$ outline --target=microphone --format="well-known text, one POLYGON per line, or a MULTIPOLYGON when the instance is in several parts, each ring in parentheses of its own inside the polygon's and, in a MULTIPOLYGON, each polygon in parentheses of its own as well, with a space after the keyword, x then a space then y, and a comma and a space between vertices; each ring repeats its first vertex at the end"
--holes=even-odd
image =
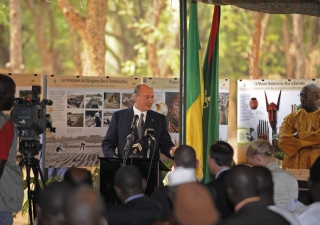
POLYGON ((154 142, 155 140, 155 136, 154 138, 155 130, 152 128, 146 128, 144 134, 145 137, 150 137, 154 142))
POLYGON ((137 124, 137 120, 138 122, 139 116, 137 115, 135 115, 132 122, 131 127, 132 130, 135 129, 135 128, 137 124))
POLYGON ((133 149, 133 154, 135 154, 139 151, 142 151, 142 147, 144 143, 143 142, 141 139, 138 139, 132 147, 133 149))

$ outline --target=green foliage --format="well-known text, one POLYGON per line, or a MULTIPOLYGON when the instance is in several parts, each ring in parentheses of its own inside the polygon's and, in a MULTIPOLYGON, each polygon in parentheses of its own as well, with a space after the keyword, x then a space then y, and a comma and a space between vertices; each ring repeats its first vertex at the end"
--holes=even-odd
POLYGON ((283 160, 284 158, 285 153, 283 151, 279 150, 277 150, 276 152, 275 150, 274 157, 280 160, 283 160))
POLYGON ((96 167, 92 173, 93 187, 93 189, 99 193, 100 189, 100 168, 98 167, 96 167))
POLYGON ((9 27, 9 10, 8 6, 3 3, 0 2, 0 25, 4 26, 5 27, 9 27))
MULTIPOLYGON (((28 197, 22 205, 21 214, 24 215, 29 212, 29 203, 28 197)), ((56 177, 51 177, 45 182, 46 186, 53 182, 59 182, 61 181, 59 176, 54 176, 56 177)), ((34 177, 31 177, 29 183, 30 181, 30 187, 29 187, 31 191, 34 190, 35 186, 35 181, 34 177)), ((24 179, 23 182, 23 189, 26 190, 28 189, 28 184, 27 179, 24 179)), ((38 180, 41 190, 43 189, 43 184, 42 180, 38 179, 38 180)), ((23 176, 23 172, 21 172, 22 174, 22 178, 23 176)))

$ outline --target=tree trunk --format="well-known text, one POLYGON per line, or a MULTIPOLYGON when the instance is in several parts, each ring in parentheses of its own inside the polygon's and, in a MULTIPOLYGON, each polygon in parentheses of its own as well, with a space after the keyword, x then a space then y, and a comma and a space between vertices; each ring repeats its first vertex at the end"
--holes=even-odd
POLYGON ((262 46, 265 38, 268 25, 270 20, 271 14, 265 14, 263 20, 262 19, 261 31, 260 46, 262 46))
POLYGON ((74 27, 69 21, 68 24, 72 39, 73 43, 73 50, 72 48, 73 56, 73 60, 75 64, 76 74, 77 75, 81 76, 82 74, 82 69, 81 56, 80 43, 78 35, 75 28, 74 27))
POLYGON ((320 51, 317 47, 320 31, 320 21, 319 17, 312 17, 311 22, 311 40, 310 45, 309 52, 306 59, 306 67, 305 78, 316 78, 317 76, 317 67, 320 63, 320 51))
POLYGON ((86 17, 82 17, 73 7, 68 0, 57 0, 58 4, 64 15, 67 20, 76 28, 80 35, 82 39, 83 43, 83 76, 105 76, 105 55, 106 51, 105 34, 106 18, 108 2, 107 0, 88 0, 87 5, 87 13, 86 17))
POLYGON ((11 72, 14 73, 21 73, 21 72, 24 68, 22 60, 22 51, 21 30, 21 9, 20 0, 10 0, 10 62, 9 67, 11 72))
POLYGON ((287 15, 285 15, 285 17, 283 21, 282 31, 284 44, 284 52, 286 64, 286 70, 287 78, 293 79, 294 77, 294 71, 295 67, 294 60, 294 54, 292 54, 293 50, 293 44, 291 40, 289 31, 288 22, 289 16, 287 15))
POLYGON ((34 4, 33 0, 25 0, 25 2, 30 11, 31 11, 33 23, 34 25, 35 35, 41 58, 42 66, 42 73, 47 74, 56 74, 57 71, 55 65, 56 58, 57 56, 53 45, 54 39, 57 35, 55 30, 54 25, 53 17, 50 10, 47 8, 51 6, 46 1, 42 1, 39 3, 40 5, 39 13, 38 13, 34 4), (48 41, 45 30, 45 15, 49 14, 49 18, 50 30, 51 40, 48 41), (52 18, 50 20, 50 13, 52 18))
POLYGON ((253 79, 259 79, 259 57, 260 49, 261 31, 261 27, 262 13, 256 12, 254 12, 254 26, 252 42, 252 46, 250 64, 250 77, 253 79))
POLYGON ((305 55, 303 47, 303 38, 304 30, 306 26, 303 20, 303 15, 298 14, 294 14, 292 15, 293 25, 293 39, 295 47, 295 62, 296 66, 295 71, 295 77, 296 79, 300 79, 304 78, 305 74, 305 55))
POLYGON ((311 22, 311 33, 312 31, 311 35, 310 50, 311 51, 315 48, 319 40, 320 30, 320 18, 318 17, 312 17, 311 22))
POLYGON ((154 33, 157 28, 162 10, 165 8, 165 4, 163 0, 153 0, 153 6, 149 5, 149 10, 148 14, 151 19, 151 24, 153 27, 152 33, 149 33, 149 35, 147 35, 147 49, 148 59, 151 69, 153 78, 154 77, 160 77, 160 70, 158 65, 157 48, 156 41, 152 40, 154 39, 149 37, 154 33))

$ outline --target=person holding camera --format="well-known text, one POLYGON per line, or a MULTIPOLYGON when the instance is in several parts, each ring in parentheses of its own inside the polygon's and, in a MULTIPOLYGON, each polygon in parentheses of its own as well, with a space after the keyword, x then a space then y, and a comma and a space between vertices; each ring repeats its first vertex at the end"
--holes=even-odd
POLYGON ((13 224, 13 217, 12 213, 20 212, 22 206, 23 198, 24 197, 20 167, 16 163, 17 137, 18 137, 17 130, 10 118, 4 115, 3 110, 11 110, 15 97, 15 92, 16 86, 13 80, 8 76, 0 74, 0 138, 1 142, 0 149, 0 224, 13 224))

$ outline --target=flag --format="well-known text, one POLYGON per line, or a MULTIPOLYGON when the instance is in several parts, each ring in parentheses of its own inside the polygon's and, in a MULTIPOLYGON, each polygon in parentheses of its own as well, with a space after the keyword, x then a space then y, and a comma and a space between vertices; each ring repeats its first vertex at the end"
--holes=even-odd
MULTIPOLYGON (((187 41, 187 74, 186 101, 186 144, 191 146, 195 149, 197 158, 199 160, 201 168, 203 167, 203 154, 202 123, 203 101, 204 97, 203 80, 202 70, 201 65, 202 65, 201 58, 201 51, 198 28, 197 6, 197 2, 191 0, 190 10, 189 27, 187 41)), ((197 176, 199 180, 200 174, 197 170, 197 176)))
POLYGON ((219 75, 219 37, 220 15, 220 6, 215 6, 212 21, 210 36, 207 47, 206 54, 203 66, 203 75, 205 95, 203 110, 203 138, 204 160, 205 164, 204 169, 204 183, 208 183, 211 179, 208 164, 209 151, 211 144, 219 140, 219 111, 218 107, 219 75))

